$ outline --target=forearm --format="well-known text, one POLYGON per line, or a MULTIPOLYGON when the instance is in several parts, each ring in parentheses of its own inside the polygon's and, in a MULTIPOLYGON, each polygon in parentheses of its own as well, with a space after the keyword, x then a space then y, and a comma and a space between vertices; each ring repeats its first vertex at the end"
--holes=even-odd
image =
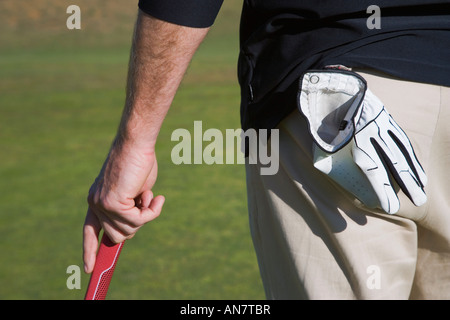
POLYGON ((153 197, 152 189, 157 177, 157 165, 154 150, 158 133, 184 74, 194 53, 209 29, 196 29, 178 26, 155 19, 139 11, 130 57, 125 107, 117 134, 109 154, 97 178, 90 189, 88 197, 89 206, 83 230, 83 254, 86 272, 92 272, 95 261, 99 233, 102 228, 113 242, 118 243, 131 238, 141 226, 154 219, 160 214, 164 201, 164 196, 153 197))
POLYGON ((137 19, 130 57, 127 84, 126 101, 121 121, 115 141, 116 146, 127 144, 144 151, 150 152, 154 151, 157 137, 163 121, 169 109, 180 83, 191 60, 193 55, 207 33, 208 29, 198 29, 179 26, 156 19, 140 11, 137 19))

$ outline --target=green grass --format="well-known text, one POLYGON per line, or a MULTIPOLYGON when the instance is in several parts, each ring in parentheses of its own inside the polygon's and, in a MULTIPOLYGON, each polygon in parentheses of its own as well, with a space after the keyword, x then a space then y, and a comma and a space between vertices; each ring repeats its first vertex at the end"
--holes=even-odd
MULTIPOLYGON (((66 268, 71 265, 82 266, 81 251, 81 232, 86 209, 87 192, 105 157, 117 126, 125 97, 125 83, 130 42, 135 12, 135 8, 122 8, 124 1, 107 1, 106 14, 99 14, 89 0, 78 1, 82 14, 82 30, 69 31, 65 27, 67 1, 36 0, 34 10, 48 3, 55 3, 53 10, 23 13, 31 17, 40 17, 29 21, 20 16, 19 5, 10 0, 0 3, 1 33, 0 40, 0 247, 2 253, 0 268, 0 299, 82 299, 90 276, 82 273, 82 290, 68 290, 66 268)), ((194 120, 203 120, 203 129, 216 128, 222 131, 239 128, 239 89, 236 77, 237 31, 240 1, 227 0, 216 24, 194 58, 161 131, 157 149, 160 175, 154 192, 167 196, 164 211, 158 219, 142 228, 125 246, 108 295, 109 299, 260 299, 264 298, 248 228, 244 169, 242 165, 174 165, 170 159, 170 151, 177 144, 169 139, 176 128, 186 128, 192 132, 194 120)))

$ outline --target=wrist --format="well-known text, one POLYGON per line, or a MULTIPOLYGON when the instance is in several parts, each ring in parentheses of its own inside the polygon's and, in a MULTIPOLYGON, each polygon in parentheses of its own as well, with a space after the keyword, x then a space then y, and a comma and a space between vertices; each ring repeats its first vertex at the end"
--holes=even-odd
POLYGON ((135 153, 145 155, 153 155, 155 152, 155 148, 156 138, 154 141, 149 139, 139 138, 135 138, 125 135, 118 134, 113 141, 111 149, 118 153, 124 154, 131 153, 135 153))

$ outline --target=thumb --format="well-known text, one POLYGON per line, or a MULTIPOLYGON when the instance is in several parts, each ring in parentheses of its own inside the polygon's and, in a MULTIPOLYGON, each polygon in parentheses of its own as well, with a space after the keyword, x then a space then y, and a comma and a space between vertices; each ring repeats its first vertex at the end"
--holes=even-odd
POLYGON ((152 200, 150 204, 149 209, 159 216, 162 210, 162 208, 165 202, 165 197, 161 195, 159 195, 152 199, 152 200))
POLYGON ((148 222, 157 218, 160 214, 162 210, 165 200, 164 196, 160 195, 157 196, 151 199, 151 195, 148 195, 148 199, 147 197, 144 202, 149 205, 142 208, 141 214, 145 216, 145 220, 148 222))

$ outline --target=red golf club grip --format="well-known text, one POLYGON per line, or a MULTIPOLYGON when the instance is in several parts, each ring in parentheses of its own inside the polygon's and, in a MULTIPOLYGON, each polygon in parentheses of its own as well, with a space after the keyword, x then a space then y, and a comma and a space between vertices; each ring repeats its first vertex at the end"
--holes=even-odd
POLYGON ((113 273, 122 248, 124 244, 124 242, 117 244, 113 243, 105 234, 103 234, 99 249, 97 254, 96 261, 90 280, 87 291, 85 296, 85 300, 104 300, 106 296, 113 273))

